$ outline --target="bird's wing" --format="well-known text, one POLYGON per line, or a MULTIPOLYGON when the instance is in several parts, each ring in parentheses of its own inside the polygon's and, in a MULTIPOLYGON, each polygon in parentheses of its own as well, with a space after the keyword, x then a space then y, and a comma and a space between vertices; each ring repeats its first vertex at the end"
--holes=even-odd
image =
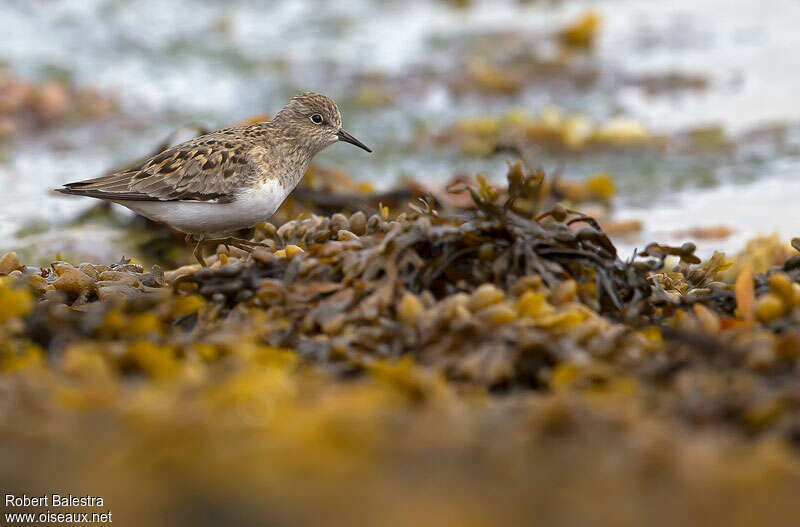
POLYGON ((135 168, 88 180, 67 184, 57 191, 69 194, 74 194, 110 200, 163 201, 185 200, 202 201, 231 201, 235 196, 236 190, 247 183, 247 178, 251 177, 252 171, 247 154, 256 146, 234 128, 201 136, 163 151, 135 168))

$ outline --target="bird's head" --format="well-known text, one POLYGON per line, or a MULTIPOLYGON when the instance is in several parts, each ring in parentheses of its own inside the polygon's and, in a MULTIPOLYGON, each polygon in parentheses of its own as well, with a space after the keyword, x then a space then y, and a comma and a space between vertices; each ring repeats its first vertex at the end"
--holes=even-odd
POLYGON ((369 152, 373 151, 351 135, 342 128, 340 111, 332 99, 324 95, 311 92, 306 92, 297 95, 278 113, 273 121, 315 153, 339 141, 348 142, 369 152))

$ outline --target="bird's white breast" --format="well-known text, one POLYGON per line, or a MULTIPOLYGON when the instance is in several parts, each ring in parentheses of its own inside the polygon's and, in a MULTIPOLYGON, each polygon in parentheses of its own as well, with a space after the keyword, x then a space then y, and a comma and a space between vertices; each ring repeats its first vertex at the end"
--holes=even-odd
POLYGON ((166 224, 182 232, 193 234, 229 233, 236 230, 251 227, 270 218, 288 195, 290 191, 284 188, 277 179, 271 179, 262 185, 244 190, 233 201, 225 203, 194 201, 118 201, 118 203, 152 220, 166 224))

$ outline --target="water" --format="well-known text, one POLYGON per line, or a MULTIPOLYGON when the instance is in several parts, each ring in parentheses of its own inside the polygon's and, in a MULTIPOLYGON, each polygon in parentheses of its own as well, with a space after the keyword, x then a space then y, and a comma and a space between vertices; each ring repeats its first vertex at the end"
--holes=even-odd
MULTIPOLYGON (((5 147, 8 159, 0 165, 0 248, 21 248, 40 241, 53 250, 85 244, 86 231, 59 228, 94 203, 87 199, 68 199, 48 194, 49 189, 69 181, 95 176, 110 167, 145 153, 176 127, 194 121, 216 129, 255 114, 274 113, 297 90, 321 90, 341 102, 347 128, 377 152, 369 157, 340 144, 320 155, 319 162, 337 165, 382 187, 407 174, 429 182, 443 181, 458 172, 481 172, 501 178, 505 158, 473 159, 447 148, 416 145, 415 138, 421 128, 434 133, 460 118, 519 107, 535 112, 548 103, 601 120, 619 114, 639 119, 656 133, 671 135, 700 125, 719 124, 733 137, 778 121, 789 125, 788 140, 779 144, 744 141, 738 153, 676 155, 626 152, 585 157, 567 156, 567 176, 580 178, 605 169, 613 171, 620 189, 618 217, 638 217, 646 222, 641 241, 668 241, 674 232, 709 224, 731 226, 736 234, 725 240, 703 241, 703 248, 735 250, 752 234, 776 231, 785 237, 800 232, 800 222, 792 214, 798 153, 795 125, 800 122, 800 98, 795 96, 800 76, 800 33, 793 27, 800 18, 800 4, 793 0, 754 2, 746 0, 623 0, 551 2, 483 1, 463 11, 443 1, 353 0, 333 3, 313 0, 277 1, 101 0, 35 1, 0 3, 0 60, 25 78, 44 78, 56 71, 70 75, 79 86, 92 86, 117 96, 121 111, 108 121, 60 127, 42 134, 25 134, 5 147), (509 33, 530 41, 542 54, 557 53, 545 35, 594 6, 602 14, 604 23, 595 51, 582 61, 600 74, 597 81, 584 91, 557 83, 536 83, 515 97, 455 96, 448 77, 478 35, 509 33), (703 76, 709 84, 706 90, 669 90, 653 96, 628 80, 635 76, 674 73, 703 76), (373 76, 391 88, 392 104, 375 108, 359 104, 356 96, 362 76, 373 76)), ((91 235, 114 238, 113 226, 91 235)), ((558 159, 543 155, 543 163, 552 168, 558 159)))

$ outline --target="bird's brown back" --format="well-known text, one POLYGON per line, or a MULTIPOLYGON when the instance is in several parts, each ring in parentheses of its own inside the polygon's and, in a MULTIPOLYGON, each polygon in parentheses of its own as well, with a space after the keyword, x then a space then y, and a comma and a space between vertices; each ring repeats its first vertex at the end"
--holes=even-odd
POLYGON ((249 184, 257 176, 253 156, 264 163, 264 145, 270 134, 268 123, 257 123, 249 126, 229 128, 203 135, 167 149, 145 161, 137 167, 97 178, 66 184, 60 192, 112 200, 163 201, 179 200, 226 201, 233 199, 237 190, 249 184))

